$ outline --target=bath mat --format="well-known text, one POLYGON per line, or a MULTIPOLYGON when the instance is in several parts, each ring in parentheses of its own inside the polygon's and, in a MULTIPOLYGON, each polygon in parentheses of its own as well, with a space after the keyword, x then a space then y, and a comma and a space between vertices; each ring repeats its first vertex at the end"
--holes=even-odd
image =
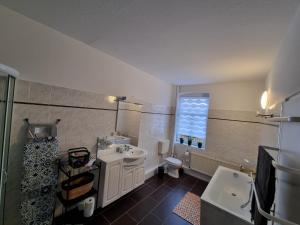
POLYGON ((200 225, 200 197, 190 192, 187 192, 185 195, 176 206, 173 211, 176 214, 190 223, 194 225, 200 225))

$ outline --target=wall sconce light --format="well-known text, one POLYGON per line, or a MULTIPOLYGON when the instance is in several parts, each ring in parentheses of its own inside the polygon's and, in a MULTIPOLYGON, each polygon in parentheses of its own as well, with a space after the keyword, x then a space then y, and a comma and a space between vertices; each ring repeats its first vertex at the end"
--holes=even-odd
POLYGON ((116 97, 114 96, 108 96, 107 99, 109 103, 114 103, 116 101, 116 97))
POLYGON ((264 91, 261 96, 260 102, 261 104, 261 108, 264 110, 266 110, 268 103, 268 92, 266 91, 264 91))
POLYGON ((258 112, 257 111, 257 116, 260 117, 266 118, 270 118, 274 116, 273 114, 269 114, 265 113, 266 109, 267 111, 268 101, 268 93, 266 90, 262 93, 260 101, 260 105, 264 112, 262 113, 258 112))

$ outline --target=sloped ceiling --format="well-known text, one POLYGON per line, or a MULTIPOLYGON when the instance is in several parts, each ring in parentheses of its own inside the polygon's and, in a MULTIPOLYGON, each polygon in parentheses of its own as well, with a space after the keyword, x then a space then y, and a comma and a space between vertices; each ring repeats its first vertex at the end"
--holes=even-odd
POLYGON ((24 1, 16 0, 0 0, 1 4, 37 21, 49 26, 132 65, 161 79, 173 84, 190 84, 237 80, 256 79, 264 77, 268 74, 279 47, 281 41, 287 30, 289 23, 299 4, 299 0, 157 0, 28 0, 24 1))

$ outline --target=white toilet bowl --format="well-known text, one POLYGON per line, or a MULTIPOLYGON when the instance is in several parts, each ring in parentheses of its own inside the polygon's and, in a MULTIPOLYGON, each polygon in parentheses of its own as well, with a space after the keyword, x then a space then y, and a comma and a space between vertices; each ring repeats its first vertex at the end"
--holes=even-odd
POLYGON ((168 158, 165 158, 166 163, 167 161, 167 169, 168 175, 175 178, 179 178, 179 170, 182 166, 182 161, 178 159, 171 157, 167 157, 168 158))

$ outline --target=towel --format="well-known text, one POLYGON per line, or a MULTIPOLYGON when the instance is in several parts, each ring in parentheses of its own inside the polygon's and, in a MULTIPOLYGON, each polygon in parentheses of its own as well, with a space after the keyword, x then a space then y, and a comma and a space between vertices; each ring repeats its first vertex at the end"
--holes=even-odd
MULTIPOLYGON (((260 204, 261 208, 266 212, 269 213, 274 201, 275 191, 275 169, 272 164, 273 159, 270 155, 264 148, 263 146, 259 146, 258 159, 256 172, 255 185, 260 204)), ((251 208, 251 215, 255 225, 267 225, 267 219, 260 214, 258 210, 256 205, 255 196, 253 195, 252 203, 251 208)))

